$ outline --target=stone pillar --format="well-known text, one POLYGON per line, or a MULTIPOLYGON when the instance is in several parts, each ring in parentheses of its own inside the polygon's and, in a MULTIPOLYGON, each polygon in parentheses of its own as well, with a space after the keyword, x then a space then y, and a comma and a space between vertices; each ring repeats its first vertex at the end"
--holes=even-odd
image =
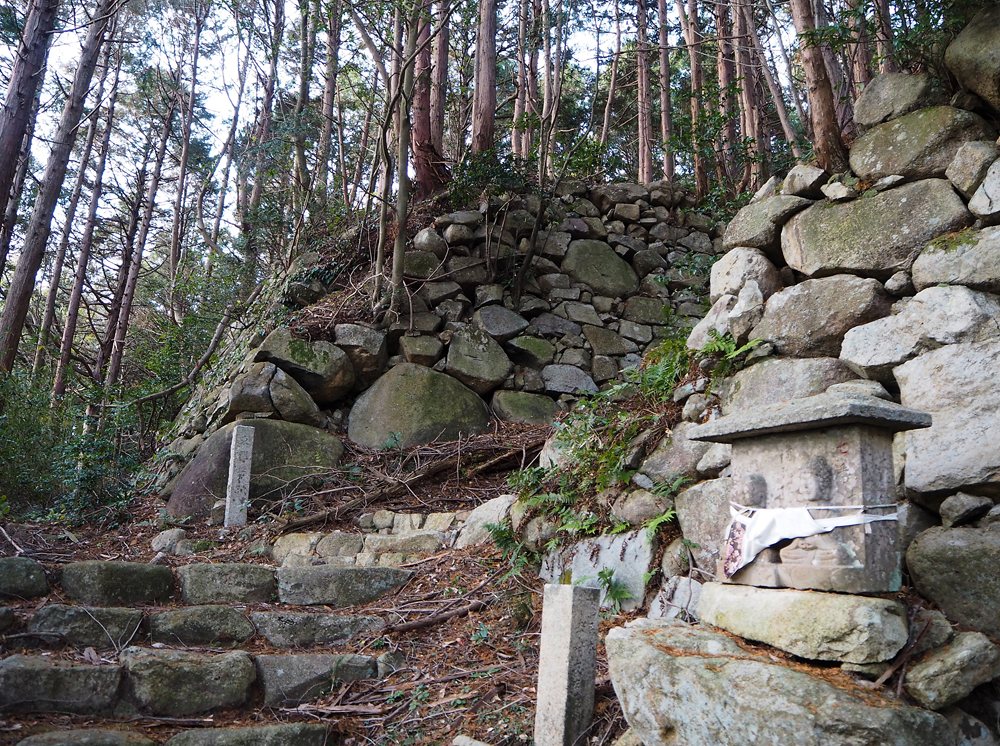
POLYGON ((254 429, 249 426, 236 426, 232 433, 224 525, 226 527, 237 527, 247 525, 247 508, 249 493, 254 434, 254 429))
POLYGON ((581 586, 546 584, 544 588, 536 713, 534 735, 536 746, 572 746, 583 742, 577 739, 589 729, 593 713, 598 633, 600 589, 581 586))

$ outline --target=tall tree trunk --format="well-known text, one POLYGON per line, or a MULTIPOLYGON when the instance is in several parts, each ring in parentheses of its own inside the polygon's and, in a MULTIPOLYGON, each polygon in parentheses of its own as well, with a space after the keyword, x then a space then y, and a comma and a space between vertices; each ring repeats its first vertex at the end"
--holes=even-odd
POLYGON ((721 120, 720 136, 716 153, 717 171, 720 182, 728 188, 731 184, 732 172, 734 167, 733 152, 737 136, 732 88, 734 80, 734 67, 730 5, 727 0, 717 0, 714 9, 716 24, 717 48, 716 66, 719 89, 719 113, 721 120))
MULTIPOLYGON (((842 135, 850 137, 854 134, 853 107, 850 96, 850 87, 842 66, 829 42, 820 40, 819 45, 830 82, 837 114, 838 122, 842 135)), ((814 28, 825 28, 831 25, 824 0, 812 0, 814 28)))
POLYGON ((873 64, 870 43, 870 35, 868 29, 865 4, 860 0, 847 0, 848 20, 854 40, 852 47, 848 50, 852 64, 853 94, 853 101, 857 98, 873 77, 873 64))
POLYGON ((432 0, 421 0, 416 56, 414 73, 412 151, 412 158, 416 179, 416 199, 421 200, 441 191, 447 183, 449 178, 440 154, 435 147, 432 138, 431 97, 431 26, 432 0))
POLYGON ((899 68, 893 48, 894 36, 891 24, 891 18, 888 0, 875 0, 875 7, 877 18, 876 46, 879 59, 879 73, 898 72, 899 68))
POLYGON ((39 86, 33 104, 33 109, 25 132, 17 159, 17 168, 0 229, 0 277, 3 274, 17 221, 21 198, 31 161, 31 149, 37 112, 40 101, 41 86, 39 86))
POLYGON ((411 130, 411 105, 414 87, 415 54, 419 32, 419 9, 409 19, 405 45, 403 49, 400 84, 400 94, 398 98, 400 127, 397 136, 397 176, 398 182, 396 212, 396 235, 394 243, 391 275, 392 291, 390 309, 393 316, 398 316, 404 292, 403 279, 404 257, 407 239, 407 221, 410 193, 410 182, 407 166, 409 153, 411 130))
POLYGON ((781 88, 777 83, 776 79, 758 34, 748 5, 742 5, 741 9, 745 15, 748 32, 758 64, 766 80, 771 97, 777 112, 784 136, 796 158, 802 158, 802 152, 797 142, 797 138, 788 113, 781 88))
MULTIPOLYGON (((172 128, 175 104, 171 102, 163 123, 152 174, 143 200, 144 211, 132 255, 120 311, 115 326, 114 339, 109 360, 107 377, 105 381, 106 387, 110 388, 116 385, 119 379, 126 337, 130 322, 132 309, 146 241, 152 222, 162 169, 172 128)), ((136 193, 136 200, 140 200, 140 195, 136 193)))
POLYGON ((619 6, 619 0, 614 0, 615 38, 615 52, 612 60, 608 90, 607 99, 605 107, 600 138, 600 142, 602 146, 607 144, 610 131, 614 97, 617 91, 619 63, 621 52, 621 28, 619 6))
POLYGON ((436 19, 436 35, 434 41, 430 99, 431 142, 437 152, 443 155, 445 151, 444 144, 444 133, 445 115, 448 85, 449 45, 449 8, 446 0, 438 0, 436 19))
POLYGON ((637 52, 636 56, 637 68, 638 142, 638 179, 640 183, 648 183, 653 180, 652 151, 653 136, 652 131, 652 112, 649 49, 647 30, 648 11, 645 0, 637 0, 636 8, 637 32, 637 52))
POLYGON ((86 179, 86 174, 98 126, 99 105, 102 101, 106 77, 110 67, 111 44, 107 44, 101 66, 102 71, 95 93, 95 99, 97 106, 91 114, 78 168, 78 172, 66 211, 60 239, 53 262, 53 266, 42 319, 38 335, 31 373, 33 377, 37 375, 43 362, 55 313, 56 302, 60 289, 62 272, 79 202, 86 179))
POLYGON ((201 37, 207 12, 207 5, 198 2, 194 4, 195 26, 192 54, 191 75, 187 105, 184 114, 181 137, 181 152, 179 162, 169 250, 169 306, 171 320, 177 325, 181 322, 183 313, 178 295, 178 282, 182 259, 182 234, 183 208, 186 189, 186 181, 190 151, 190 144, 196 98, 197 77, 201 43, 201 37))
POLYGON ((670 67, 667 8, 666 0, 658 0, 657 4, 659 33, 658 37, 660 66, 659 81, 661 116, 661 140, 663 155, 663 174, 665 179, 670 180, 674 179, 675 165, 674 156, 670 142, 673 134, 671 103, 670 80, 671 76, 670 67))
POLYGON ((342 12, 341 0, 333 0, 328 6, 325 79, 321 111, 322 126, 318 145, 315 180, 315 190, 321 203, 325 206, 327 198, 329 163, 332 151, 333 114, 339 71, 339 54, 342 12))
POLYGON ((480 0, 480 17, 476 40, 475 69, 471 152, 475 154, 490 151, 494 148, 495 113, 497 100, 496 83, 496 72, 497 0, 480 0))
POLYGON ((512 155, 518 158, 525 158, 528 154, 523 151, 523 129, 525 125, 524 119, 526 110, 527 90, 527 66, 526 62, 527 46, 528 0, 518 0, 518 28, 516 84, 514 114, 511 125, 511 145, 512 155))
MULTIPOLYGON (((740 103, 741 131, 744 138, 749 144, 749 152, 740 181, 736 189, 737 193, 745 191, 750 184, 756 185, 761 180, 764 151, 763 137, 759 129, 756 112, 759 107, 756 94, 755 77, 749 45, 742 41, 736 47, 737 76, 743 81, 739 89, 740 103)), ((734 34, 737 39, 746 40, 753 32, 747 27, 752 27, 751 16, 745 7, 747 0, 733 0, 739 11, 734 16, 734 34)))
POLYGON ((118 82, 122 61, 122 51, 119 45, 117 66, 107 107, 107 116, 105 122, 105 128, 94 173, 94 178, 86 221, 78 252, 76 272, 67 308, 59 357, 52 390, 52 397, 62 396, 65 392, 67 370, 69 366, 78 320, 81 301, 97 223, 97 214, 103 190, 103 178, 114 120, 116 99, 118 94, 118 82))
POLYGON ((830 173, 841 173, 848 169, 847 152, 841 137, 834 94, 820 47, 802 36, 815 30, 815 23, 810 0, 790 0, 790 7, 796 27, 800 36, 802 62, 806 77, 810 103, 810 114, 813 130, 814 145, 819 164, 830 173))
MULTIPOLYGON (((781 33, 781 26, 777 19, 772 0, 765 0, 771 18, 777 31, 775 35, 786 69, 790 71, 793 69, 792 63, 781 33)), ((809 127, 809 121, 802 103, 798 88, 795 82, 794 77, 789 75, 789 87, 794 105, 800 122, 803 127, 809 127)))
POLYGON ((0 371, 8 373, 13 369, 37 274, 51 229, 52 215, 61 190, 75 137, 108 23, 119 7, 117 0, 100 0, 95 10, 84 42, 71 89, 54 136, 45 172, 16 268, 9 287, 0 321, 0 371))
POLYGON ((310 12, 310 0, 300 0, 299 83, 293 113, 294 174, 293 189, 293 203, 297 212, 304 212, 308 197, 310 182, 305 151, 306 129, 304 117, 309 98, 309 91, 312 74, 315 33, 315 23, 310 12))
POLYGON ((55 25, 58 0, 33 0, 29 10, 21 40, 15 54, 4 104, 0 111, 0 192, 0 215, 5 215, 18 164, 18 159, 10 156, 20 151, 24 137, 35 110, 34 103, 41 79, 51 35, 55 25))
POLYGON ((703 84, 703 76, 701 58, 702 37, 699 25, 697 0, 688 0, 688 7, 686 13, 682 0, 675 0, 690 61, 690 76, 691 96, 690 100, 693 159, 697 196, 701 198, 708 194, 709 187, 707 167, 702 153, 701 132, 701 100, 703 84))

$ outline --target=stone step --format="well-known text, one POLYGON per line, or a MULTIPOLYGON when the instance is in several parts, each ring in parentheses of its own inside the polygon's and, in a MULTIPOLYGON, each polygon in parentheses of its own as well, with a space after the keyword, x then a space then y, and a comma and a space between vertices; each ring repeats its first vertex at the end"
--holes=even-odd
MULTIPOLYGON (((287 724, 245 728, 208 728, 185 731, 174 736, 164 743, 170 746, 323 746, 328 743, 328 726, 316 724, 287 724)), ((57 731, 31 736, 18 742, 16 746, 155 746, 153 741, 141 735, 124 731, 97 729, 81 729, 57 731)))
POLYGON ((64 645, 81 649, 92 646, 96 650, 120 650, 130 645, 150 642, 160 644, 193 647, 237 642, 243 643, 259 635, 276 648, 303 648, 344 644, 357 634, 378 632, 387 624, 379 617, 284 611, 252 611, 247 615, 244 610, 217 604, 189 606, 146 613, 140 610, 114 607, 92 607, 51 604, 43 607, 28 618, 25 627, 28 636, 8 641, 10 647, 30 648, 41 645, 48 648, 64 645))
POLYGON ((381 678, 403 665, 396 654, 384 654, 378 659, 357 654, 295 653, 252 655, 244 651, 206 652, 132 646, 120 651, 117 664, 96 665, 17 653, 0 661, 0 713, 70 713, 99 716, 142 716, 180 718, 207 712, 241 707, 261 699, 267 707, 295 707, 330 692, 340 682, 381 678))

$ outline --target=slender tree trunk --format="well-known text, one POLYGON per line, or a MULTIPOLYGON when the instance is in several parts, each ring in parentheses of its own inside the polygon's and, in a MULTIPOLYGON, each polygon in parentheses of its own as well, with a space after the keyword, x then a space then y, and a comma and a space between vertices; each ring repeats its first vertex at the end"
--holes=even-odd
MULTIPOLYGON (((775 35, 776 40, 779 46, 786 69, 790 71, 793 69, 792 63, 781 33, 781 26, 778 21, 773 5, 772 0, 765 0, 768 8, 769 14, 777 31, 775 35)), ((802 103, 798 88, 795 83, 794 77, 789 74, 789 87, 794 105, 798 116, 799 121, 803 127, 809 127, 809 121, 802 103)))
POLYGON ((790 0, 790 7, 796 27, 800 36, 802 61, 807 81, 810 104, 810 113, 814 136, 814 145, 819 164, 830 173, 842 173, 848 169, 847 152, 841 137, 833 91, 821 50, 817 45, 808 42, 802 35, 816 30, 810 0, 790 0))
POLYGON ((196 90, 201 41, 207 7, 197 2, 194 9, 195 15, 195 28, 192 55, 191 76, 188 99, 183 121, 181 137, 181 153, 179 163, 169 251, 169 294, 170 316, 173 323, 180 324, 183 315, 177 288, 182 258, 182 232, 183 208, 186 189, 186 181, 190 151, 190 143, 196 100, 196 90))
POLYGON ((79 315, 79 311, 89 262, 94 240, 94 233, 97 222, 97 214, 103 190, 103 178, 114 120, 116 99, 118 94, 118 80, 122 62, 121 49, 119 48, 117 67, 112 85, 111 93, 107 106, 107 114, 104 133, 94 173, 94 181, 91 193, 87 217, 78 252, 76 271, 67 309, 59 357, 52 392, 53 397, 62 396, 65 392, 67 370, 69 366, 79 315))
POLYGON ((306 127, 304 117, 309 98, 309 90, 312 74, 315 33, 315 21, 311 19, 310 0, 300 0, 299 83, 293 113, 294 175, 293 190, 293 204, 298 212, 304 211, 307 204, 310 180, 305 153, 306 127))
POLYGON ((72 147, 98 58, 107 24, 118 8, 117 0, 100 0, 96 8, 83 46, 71 89, 54 136, 49 158, 26 234, 26 239, 9 287, 0 321, 0 371, 9 373, 13 369, 37 274, 51 229, 52 215, 62 187, 72 147))
POLYGON ((802 153, 797 142, 797 138, 786 107, 782 91, 775 78, 752 19, 748 5, 742 5, 742 10, 745 15, 748 32, 758 64, 766 80, 771 97, 777 112, 784 136, 796 158, 802 158, 802 153))
POLYGON ((441 191, 450 179, 443 165, 442 158, 434 145, 432 136, 431 99, 431 48, 430 41, 432 5, 431 0, 422 0, 419 15, 419 24, 414 75, 415 76, 412 111, 413 119, 412 145, 413 153, 412 157, 417 185, 415 196, 419 201, 441 191))
POLYGON ((736 50, 737 76, 743 81, 739 89, 740 104, 741 130, 744 138, 749 144, 749 155, 736 191, 742 193, 751 183, 756 184, 761 180, 764 151, 763 138, 759 130, 756 114, 758 103, 756 95, 755 76, 751 60, 750 45, 745 42, 753 32, 747 27, 752 26, 751 17, 745 6, 747 0, 733 0, 739 10, 734 16, 734 34, 739 41, 736 50))
POLYGON ((614 0, 615 38, 615 50, 611 67, 607 98, 604 113, 600 138, 600 142, 602 146, 607 144, 610 130, 614 98, 617 92, 619 62, 621 55, 621 30, 619 6, 619 0, 614 0))
POLYGON ((5 215, 19 161, 11 155, 20 151, 29 123, 33 118, 34 102, 42 77, 50 38, 55 25, 58 0, 33 0, 29 9, 22 37, 15 54, 4 104, 0 111, 0 185, 0 215, 5 215))
POLYGON ((398 182, 396 212, 396 234, 393 250, 392 273, 392 293, 390 307, 392 315, 398 316, 404 294, 403 279, 404 257, 407 240, 407 221, 410 193, 410 181, 406 165, 408 161, 411 131, 411 105, 414 88, 414 80, 415 54, 419 32, 419 10, 410 17, 402 58, 400 95, 398 99, 400 128, 397 134, 397 178, 398 182))
MULTIPOLYGON (((114 340, 109 358, 108 371, 105 385, 109 388, 117 384, 119 379, 126 337, 130 322, 132 308, 145 245, 152 222, 160 179, 173 122, 174 106, 173 101, 165 117, 151 177, 143 200, 144 210, 129 267, 129 271, 121 306, 115 326, 114 340)), ((135 199, 140 199, 138 192, 135 199)))
POLYGON ((853 92, 853 101, 857 98, 873 77, 873 65, 869 34, 865 12, 865 4, 860 0, 847 0, 847 8, 849 12, 848 21, 855 42, 848 50, 852 64, 853 92))
POLYGON ((31 158, 31 147, 38 108, 40 101, 41 86, 39 86, 34 99, 32 112, 22 142, 17 161, 17 168, 0 229, 0 277, 3 274, 17 221, 17 217, 24 186, 30 166, 31 158))
POLYGON ((657 0, 659 34, 658 36, 660 65, 659 80, 661 119, 661 141, 663 160, 663 174, 665 179, 670 180, 674 179, 675 165, 674 156, 670 142, 673 134, 670 82, 671 77, 670 64, 667 7, 666 0, 657 0))
POLYGON ((318 146, 316 168, 315 189, 320 201, 325 205, 327 197, 329 165, 332 150, 333 114, 339 71, 339 54, 342 11, 341 0, 333 0, 329 6, 327 23, 326 59, 324 92, 321 107, 322 126, 318 146))
POLYGON ((497 0, 480 0, 480 19, 477 34, 476 48, 471 152, 475 154, 491 151, 494 146, 495 113, 497 100, 496 83, 496 72, 497 0))
POLYGON ((707 166, 702 154, 701 133, 701 99, 703 84, 703 77, 701 57, 702 37, 698 21, 698 7, 697 0, 689 0, 686 14, 682 0, 675 0, 690 61, 690 74, 691 96, 690 100, 693 156, 697 196, 701 198, 707 195, 709 188, 707 166))
POLYGON ((638 179, 640 183, 650 183, 653 179, 653 170, 652 145, 653 141, 649 46, 647 34, 648 11, 645 0, 637 0, 636 8, 637 32, 637 51, 636 55, 637 69, 638 140, 638 179))
MULTIPOLYGON (((821 41, 819 45, 830 82, 837 114, 839 127, 843 135, 850 137, 854 134, 855 130, 853 119, 853 107, 850 96, 850 87, 842 66, 829 42, 821 41)), ((827 28, 830 24, 824 0, 812 0, 814 28, 827 28)))
POLYGON ((718 0, 714 7, 716 24, 717 50, 716 66, 719 89, 719 112, 721 119, 720 140, 716 155, 718 175, 721 183, 729 187, 734 167, 733 152, 737 136, 733 97, 734 67, 730 5, 727 0, 718 0))
POLYGON ((446 102, 448 87, 449 42, 449 9, 447 0, 438 0, 436 20, 437 28, 434 43, 431 79, 430 106, 431 142, 437 153, 444 155, 444 131, 446 102))
MULTIPOLYGON (((55 256, 41 324, 37 337, 37 343, 31 371, 32 377, 37 375, 43 362, 55 313, 56 302, 60 289, 62 272, 79 202, 86 179, 86 174, 98 126, 99 108, 95 108, 91 114, 78 168, 78 172, 66 211, 62 232, 55 256)), ((107 74, 110 68, 110 59, 111 45, 107 44, 101 66, 102 71, 95 93, 95 97, 98 107, 103 99, 104 88, 107 74)))
POLYGON ((512 155, 519 158, 524 158, 528 155, 523 150, 523 129, 525 125, 524 118, 526 110, 527 84, 526 56, 527 50, 528 0, 520 0, 518 4, 517 76, 516 81, 516 94, 514 112, 511 127, 511 143, 512 155))
POLYGON ((894 36, 891 24, 891 18, 888 0, 875 0, 875 8, 878 21, 876 36, 876 46, 879 59, 879 73, 898 72, 899 68, 893 48, 894 36))

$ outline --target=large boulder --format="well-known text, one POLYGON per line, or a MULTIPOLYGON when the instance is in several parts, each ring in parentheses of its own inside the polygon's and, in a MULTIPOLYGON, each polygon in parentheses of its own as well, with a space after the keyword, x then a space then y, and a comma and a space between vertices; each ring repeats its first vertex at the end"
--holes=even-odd
POLYGON ((757 248, 772 258, 778 258, 780 227, 786 223, 791 216, 811 205, 812 201, 806 198, 790 195, 777 195, 749 205, 740 210, 727 227, 723 240, 723 248, 727 250, 739 247, 757 248))
POLYGON ((988 170, 982 182, 973 195, 968 205, 970 212, 986 225, 994 225, 1000 221, 1000 161, 994 161, 988 170))
POLYGON ((325 605, 335 608, 339 608, 368 603, 395 591, 407 583, 413 575, 413 571, 391 567, 354 567, 313 566, 309 567, 282 567, 277 572, 279 598, 282 603, 301 605, 325 605))
POLYGON ((128 645, 140 631, 144 621, 143 611, 126 608, 111 608, 76 606, 60 604, 48 604, 33 614, 28 625, 29 632, 55 634, 70 645, 80 648, 91 647, 100 650, 112 649, 118 650, 128 645))
POLYGON ((713 304, 725 294, 737 296, 749 280, 755 280, 765 300, 784 287, 778 271, 762 251, 751 248, 738 247, 729 251, 711 267, 710 299, 713 304))
POLYGON ((355 442, 371 448, 385 448, 391 446, 407 447, 437 440, 455 440, 460 434, 473 434, 481 432, 489 426, 489 415, 486 405, 478 395, 451 376, 414 364, 406 363, 395 366, 360 397, 352 409, 349 420, 348 436, 355 442))
POLYGON ((990 227, 980 231, 970 230, 963 231, 953 236, 945 236, 929 244, 913 263, 911 280, 918 291, 936 284, 963 285, 973 289, 1000 294, 1000 227, 990 227))
POLYGON ((529 325, 528 321, 516 313, 500 305, 489 305, 478 310, 474 313, 472 321, 475 325, 502 344, 507 342, 523 332, 529 325))
POLYGON ((908 432, 905 437, 906 447, 905 484, 908 491, 919 501, 936 506, 942 497, 959 490, 976 494, 1000 495, 1000 418, 1000 380, 997 375, 997 362, 1000 358, 1000 341, 952 344, 917 357, 894 369, 903 406, 933 414, 933 423, 930 428, 908 432))
POLYGON ((881 381, 892 381, 894 367, 924 352, 955 343, 980 341, 1000 337, 1000 330, 995 322, 1000 315, 1000 297, 959 286, 928 287, 903 304, 901 310, 892 315, 852 329, 845 335, 840 357, 850 367, 864 377, 881 381))
POLYGON ((95 560, 68 563, 64 566, 60 580, 63 591, 73 600, 82 604, 106 607, 119 607, 135 604, 146 604, 166 601, 172 596, 174 588, 174 578, 170 568, 139 563, 95 560))
POLYGON ((995 637, 1000 636, 1000 585, 996 581, 995 569, 1000 559, 1000 532, 984 528, 952 528, 934 527, 920 534, 910 545, 906 554, 906 563, 915 588, 925 598, 933 602, 949 619, 995 637))
POLYGON ((585 239, 571 242, 566 255, 561 264, 561 270, 572 277, 576 281, 590 286, 596 294, 611 297, 622 297, 633 294, 639 289, 639 279, 632 267, 623 259, 617 255, 610 245, 602 241, 585 239))
POLYGON ((654 451, 642 462, 639 471, 657 481, 670 482, 682 476, 692 480, 697 476, 696 467, 709 448, 710 444, 688 439, 688 433, 695 425, 689 422, 680 422, 661 440, 654 451))
POLYGON ((487 394, 499 386, 512 371, 513 365, 497 341, 481 328, 468 326, 455 334, 449 347, 446 370, 448 374, 459 380, 479 395, 487 394))
POLYGON ((792 217, 782 231, 782 253, 790 267, 811 277, 848 272, 885 280, 900 270, 907 270, 918 253, 931 241, 939 236, 962 229, 973 222, 973 217, 948 181, 940 179, 928 179, 905 185, 868 197, 841 204, 821 202, 792 217))
POLYGON ((618 203, 634 203, 640 199, 649 200, 649 191, 642 185, 627 183, 618 183, 594 187, 590 194, 591 200, 602 212, 607 213, 618 203))
POLYGON ((40 656, 12 655, 0 661, 0 712, 38 712, 94 714, 109 714, 118 699, 118 693, 123 669, 117 665, 98 665, 62 661, 40 656))
POLYGON ((378 667, 374 658, 357 655, 306 654, 259 655, 255 657, 258 684, 263 690, 265 707, 293 707, 326 693, 334 682, 377 678, 378 667))
POLYGON ((868 83, 854 104, 854 119, 858 124, 868 127, 899 117, 934 103, 935 96, 932 76, 928 74, 885 73, 877 76, 868 83))
POLYGON ((235 609, 225 605, 200 605, 185 608, 173 609, 155 614, 150 617, 150 632, 153 643, 183 646, 215 645, 232 641, 244 642, 255 634, 255 628, 244 615, 235 609))
POLYGON ((854 327, 888 315, 891 308, 891 302, 882 285, 877 280, 846 275, 838 275, 821 279, 808 280, 771 296, 766 305, 762 320, 753 330, 750 336, 771 343, 780 354, 802 357, 839 357, 843 336, 854 327))
POLYGON ((362 390, 372 384, 382 372, 388 359, 388 347, 385 333, 367 326, 346 323, 336 325, 335 330, 337 346, 345 352, 351 361, 355 376, 355 390, 362 390))
POLYGON ((494 413, 501 421, 535 425, 550 425, 558 411, 558 407, 553 399, 547 396, 517 391, 499 390, 494 393, 491 404, 494 413))
POLYGON ((349 616, 326 613, 285 612, 281 611, 267 612, 251 612, 250 618, 258 633, 275 647, 295 647, 300 648, 341 644, 357 634, 376 632, 385 626, 385 622, 377 617, 365 616, 349 616))
POLYGON ((969 141, 996 138, 996 131, 979 116, 971 112, 947 106, 925 108, 873 128, 854 142, 849 157, 852 170, 862 179, 877 179, 893 175, 900 175, 911 180, 942 177, 963 144, 969 141))
POLYGON ((250 499, 279 499, 283 491, 295 488, 311 478, 320 476, 338 467, 344 447, 339 440, 325 431, 304 424, 262 419, 247 419, 221 427, 205 441, 195 458, 182 471, 167 504, 167 514, 174 518, 208 515, 215 501, 226 497, 232 429, 241 424, 255 428, 251 466, 250 499))
POLYGON ((962 86, 972 91, 992 106, 994 110, 1000 112, 1000 57, 996 51, 1000 46, 1000 5, 991 4, 983 8, 951 43, 945 53, 945 63, 962 86))
POLYGON ((6 557, 0 559, 0 597, 30 598, 44 595, 50 590, 43 565, 36 560, 25 557, 6 557))
POLYGON ((875 746, 955 746, 955 740, 947 720, 936 713, 902 705, 895 699, 881 699, 872 692, 856 693, 792 667, 775 663, 765 654, 748 651, 731 638, 700 626, 640 619, 610 631, 605 641, 612 681, 626 719, 645 746, 718 746, 759 746, 766 743, 787 746, 875 746))
POLYGON ((922 660, 909 668, 905 681, 906 691, 921 705, 930 709, 940 710, 965 698, 979 685, 990 681, 1000 675, 1000 650, 984 635, 978 632, 964 632, 955 636, 954 640, 945 647, 933 651, 922 660))
POLYGON ((720 391, 722 398, 722 411, 724 415, 760 406, 824 393, 830 386, 855 379, 856 375, 840 359, 825 357, 803 359, 789 358, 773 358, 767 359, 737 373, 727 381, 720 391))
POLYGON ((896 601, 858 596, 787 589, 756 588, 751 586, 709 583, 703 585, 697 613, 701 621, 748 639, 768 644, 802 658, 865 664, 891 660, 907 642, 908 636, 905 607, 896 601))
POLYGON ((272 362, 296 380, 317 403, 324 404, 335 402, 351 391, 356 380, 352 361, 343 350, 328 341, 311 342, 294 338, 288 328, 278 328, 266 338, 257 350, 254 357, 255 362, 272 362))

